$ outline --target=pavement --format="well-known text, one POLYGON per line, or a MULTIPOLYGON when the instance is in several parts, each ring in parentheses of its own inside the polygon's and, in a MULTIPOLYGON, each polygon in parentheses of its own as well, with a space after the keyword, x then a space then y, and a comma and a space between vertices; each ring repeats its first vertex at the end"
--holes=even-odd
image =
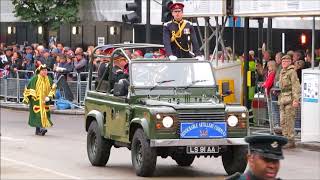
MULTIPOLYGON (((0 107, 2 108, 15 110, 24 111, 28 111, 30 106, 22 103, 13 102, 9 101, 4 102, 6 101, 1 100, 0 103, 0 107)), ((62 110, 56 109, 57 108, 53 105, 50 106, 51 113, 56 114, 73 115, 84 115, 84 107, 82 108, 78 108, 62 110)))
MULTIPOLYGON (((22 103, 19 103, 7 101, 6 102, 2 100, 0 102, 0 108, 10 109, 15 110, 24 111, 28 111, 29 107, 29 106, 22 103)), ((84 115, 84 108, 79 108, 62 110, 56 109, 56 108, 53 104, 51 107, 51 113, 55 114, 74 115, 84 115)), ((297 138, 296 145, 297 147, 314 151, 320 151, 320 142, 302 142, 298 139, 297 138)))

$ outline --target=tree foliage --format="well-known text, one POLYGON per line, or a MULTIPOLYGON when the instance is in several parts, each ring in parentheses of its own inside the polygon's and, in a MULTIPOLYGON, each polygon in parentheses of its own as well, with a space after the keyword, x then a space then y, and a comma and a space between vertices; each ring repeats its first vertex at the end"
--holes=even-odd
MULTIPOLYGON (((11 0, 15 8, 14 12, 16 17, 20 17, 21 19, 38 25, 42 25, 44 29, 44 36, 48 35, 48 29, 54 29, 58 28, 61 24, 66 23, 73 23, 78 21, 78 12, 79 0, 11 0)), ((45 40, 48 37, 44 37, 45 40)))

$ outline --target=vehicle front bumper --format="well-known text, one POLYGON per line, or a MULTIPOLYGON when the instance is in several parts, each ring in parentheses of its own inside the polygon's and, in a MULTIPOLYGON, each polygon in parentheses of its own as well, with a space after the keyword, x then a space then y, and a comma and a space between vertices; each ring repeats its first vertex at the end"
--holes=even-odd
POLYGON ((244 138, 225 138, 221 139, 151 139, 150 142, 150 146, 153 147, 159 147, 186 146, 209 146, 228 145, 248 145, 244 140, 244 138))

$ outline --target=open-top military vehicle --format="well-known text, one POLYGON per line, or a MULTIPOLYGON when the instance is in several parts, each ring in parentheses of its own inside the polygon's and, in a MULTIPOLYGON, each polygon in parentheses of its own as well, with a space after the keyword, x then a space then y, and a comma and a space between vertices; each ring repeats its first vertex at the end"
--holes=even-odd
POLYGON ((164 48, 162 45, 144 44, 116 44, 111 46, 102 46, 95 49, 90 61, 91 67, 93 67, 97 58, 106 58, 111 61, 102 65, 106 67, 103 73, 99 70, 98 77, 93 76, 92 68, 90 68, 88 90, 85 99, 85 128, 87 132, 87 151, 90 162, 95 166, 105 166, 108 161, 111 148, 127 147, 131 151, 132 163, 138 176, 151 176, 155 170, 156 166, 157 156, 164 158, 171 157, 179 166, 191 166, 196 156, 217 157, 222 156, 223 166, 228 174, 244 171, 247 164, 246 160, 247 146, 243 137, 248 134, 248 112, 245 107, 238 105, 225 105, 218 94, 217 87, 211 63, 207 61, 199 61, 195 59, 180 59, 173 61, 166 59, 131 59, 127 54, 135 50, 164 48), (127 63, 124 67, 128 68, 126 74, 124 69, 117 67, 123 60, 127 63), (112 48, 112 53, 108 55, 101 55, 101 52, 110 52, 112 48), (99 49, 100 55, 95 54, 99 49))

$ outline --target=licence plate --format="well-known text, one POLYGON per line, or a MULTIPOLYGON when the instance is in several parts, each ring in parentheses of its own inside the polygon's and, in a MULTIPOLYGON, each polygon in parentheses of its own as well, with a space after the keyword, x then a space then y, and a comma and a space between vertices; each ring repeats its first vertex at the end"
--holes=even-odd
POLYGON ((211 153, 219 153, 219 146, 187 146, 187 150, 186 148, 187 154, 196 154, 209 153, 213 154, 211 153))

